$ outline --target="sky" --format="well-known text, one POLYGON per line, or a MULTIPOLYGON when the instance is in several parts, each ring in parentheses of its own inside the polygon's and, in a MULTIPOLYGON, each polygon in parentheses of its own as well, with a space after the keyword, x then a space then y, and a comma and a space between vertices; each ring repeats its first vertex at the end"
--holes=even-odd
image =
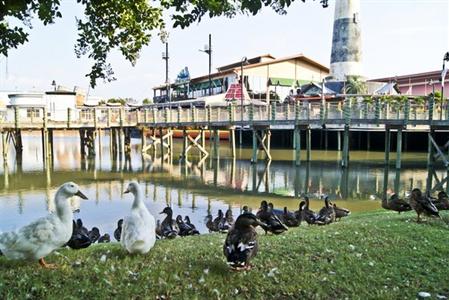
MULTIPOLYGON (((334 0, 329 0, 329 8, 322 8, 318 1, 307 0, 306 3, 296 0, 288 10, 287 15, 278 15, 267 7, 257 16, 238 15, 232 19, 223 17, 211 19, 205 18, 185 29, 170 29, 169 46, 169 76, 172 82, 181 70, 187 66, 192 77, 206 75, 208 71, 208 55, 200 51, 208 41, 208 35, 212 33, 212 69, 237 61, 245 56, 249 58, 268 53, 277 58, 301 53, 326 66, 330 65, 330 60, 334 7, 334 0)), ((34 21, 28 43, 10 51, 8 59, 0 56, 0 91, 43 91, 52 89, 51 83, 54 79, 57 84, 69 87, 80 86, 91 95, 108 98, 117 97, 130 97, 139 101, 153 96, 152 88, 165 82, 165 62, 161 59, 165 47, 155 34, 149 45, 144 48, 137 63, 134 67, 116 52, 111 53, 110 61, 115 72, 116 81, 104 83, 100 80, 96 89, 89 89, 89 79, 84 75, 90 72, 91 62, 86 58, 77 59, 74 52, 74 45, 77 37, 75 17, 82 15, 82 10, 75 0, 62 0, 61 11, 64 17, 48 27, 34 21)), ((360 20, 362 29, 363 74, 368 78, 376 78, 437 70, 441 69, 443 56, 449 49, 449 0, 361 0, 360 20)))

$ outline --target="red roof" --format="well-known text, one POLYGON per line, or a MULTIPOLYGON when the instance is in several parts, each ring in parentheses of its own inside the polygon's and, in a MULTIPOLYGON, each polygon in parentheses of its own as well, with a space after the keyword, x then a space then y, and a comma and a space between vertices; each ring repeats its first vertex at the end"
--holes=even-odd
MULTIPOLYGON (((231 84, 227 91, 225 96, 225 100, 234 100, 242 99, 242 88, 240 84, 238 83, 236 84, 231 84)), ((243 97, 244 99, 244 96, 243 97)))

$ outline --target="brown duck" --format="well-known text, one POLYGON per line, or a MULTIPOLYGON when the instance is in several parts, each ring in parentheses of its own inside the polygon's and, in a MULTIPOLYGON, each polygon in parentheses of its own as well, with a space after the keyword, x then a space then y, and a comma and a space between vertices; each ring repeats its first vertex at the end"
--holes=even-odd
POLYGON ((412 208, 409 203, 404 200, 399 198, 397 194, 393 194, 388 201, 386 197, 382 200, 382 208, 389 210, 397 211, 400 215, 401 212, 407 211, 410 211, 412 208))
POLYGON ((449 210, 449 198, 446 192, 442 191, 441 190, 438 194, 438 198, 437 199, 433 201, 433 203, 438 210, 449 210))
POLYGON ((410 197, 410 206, 416 211, 417 215, 417 222, 421 221, 420 215, 423 214, 427 216, 435 216, 440 217, 438 209, 435 206, 430 200, 428 197, 423 196, 421 190, 416 188, 412 190, 410 197))
POLYGON ((341 207, 338 206, 334 203, 330 205, 332 205, 335 213, 335 217, 338 222, 341 218, 349 216, 351 213, 352 212, 348 209, 341 207))
POLYGON ((336 217, 335 211, 333 206, 331 205, 330 204, 328 197, 327 195, 326 197, 324 197, 325 206, 319 211, 318 216, 318 221, 320 221, 324 224, 318 224, 321 225, 326 225, 331 223, 335 221, 336 217))

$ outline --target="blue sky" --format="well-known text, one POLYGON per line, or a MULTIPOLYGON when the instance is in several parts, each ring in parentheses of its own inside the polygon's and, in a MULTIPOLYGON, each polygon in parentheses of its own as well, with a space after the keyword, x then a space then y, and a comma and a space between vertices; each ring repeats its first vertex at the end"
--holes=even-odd
MULTIPOLYGON (((297 0, 290 7, 287 15, 280 16, 269 9, 265 9, 257 16, 238 16, 232 19, 223 18, 207 19, 184 30, 176 29, 171 30, 169 42, 170 48, 170 78, 174 79, 181 69, 188 65, 192 77, 207 74, 208 66, 207 54, 198 51, 207 43, 209 33, 212 33, 213 53, 213 68, 239 60, 244 56, 251 57, 268 53, 280 57, 301 53, 327 66, 329 65, 334 11, 333 0, 329 0, 330 6, 324 10, 318 2, 309 0, 305 3, 297 0)), ((361 0, 361 17, 363 52, 363 66, 365 77, 372 78, 398 75, 441 69, 443 54, 449 50, 449 0, 361 0)), ((36 22, 30 32, 29 42, 16 50, 12 50, 6 64, 6 58, 0 58, 0 90, 48 90, 53 79, 60 85, 71 87, 78 85, 87 90, 89 81, 85 76, 91 68, 87 58, 77 59, 73 50, 77 36, 75 18, 81 11, 75 1, 62 0, 63 19, 58 20, 54 25, 44 26, 36 22)), ((164 47, 156 35, 148 47, 144 49, 137 64, 134 68, 117 53, 112 53, 110 58, 117 80, 110 83, 104 83, 100 81, 97 88, 89 91, 90 95, 109 97, 132 97, 138 100, 152 96, 152 87, 163 83, 165 79, 165 64, 161 57, 164 47)))

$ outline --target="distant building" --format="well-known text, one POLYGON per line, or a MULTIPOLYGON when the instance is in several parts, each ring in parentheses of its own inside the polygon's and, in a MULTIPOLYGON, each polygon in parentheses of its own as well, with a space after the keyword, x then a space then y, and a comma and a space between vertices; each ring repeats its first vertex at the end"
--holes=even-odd
MULTIPOLYGON (((436 91, 441 91, 441 70, 437 71, 434 71, 419 73, 397 76, 372 79, 368 81, 375 82, 383 82, 388 83, 395 82, 401 93, 407 95, 427 95, 432 92, 432 86, 429 82, 433 82, 436 91)), ((449 74, 447 74, 444 82, 444 86, 445 96, 448 97, 449 95, 449 74)))
MULTIPOLYGON (((251 99, 267 101, 274 100, 283 100, 293 91, 301 85, 312 82, 321 82, 322 79, 329 75, 329 68, 301 54, 276 59, 272 55, 267 54, 248 59, 246 62, 236 62, 217 68, 217 72, 211 74, 211 95, 224 94, 231 84, 239 83, 243 63, 243 81, 251 99)), ((209 75, 207 74, 202 76, 196 77, 178 84, 170 84, 171 96, 172 101, 191 99, 209 96, 209 75)), ((154 103, 167 102, 167 85, 162 85, 153 88, 154 92, 154 103)))
POLYGON ((14 92, 8 93, 9 102, 6 107, 16 107, 21 108, 18 115, 22 118, 42 118, 43 107, 47 109, 47 116, 50 120, 59 121, 63 121, 67 119, 67 114, 68 108, 74 109, 83 106, 85 101, 85 95, 83 91, 76 87, 72 90, 62 87, 58 87, 54 91, 40 92, 14 92))

